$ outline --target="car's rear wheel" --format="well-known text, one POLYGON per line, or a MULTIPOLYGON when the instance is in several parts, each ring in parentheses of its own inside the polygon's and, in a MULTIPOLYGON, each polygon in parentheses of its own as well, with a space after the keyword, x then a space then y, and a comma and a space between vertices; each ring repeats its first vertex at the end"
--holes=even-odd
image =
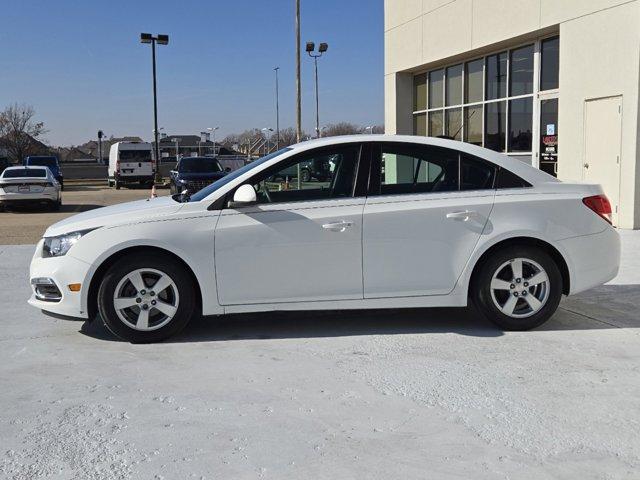
POLYGON ((488 319, 505 330, 528 330, 539 326, 546 322, 557 310, 562 294, 562 276, 558 266, 550 255, 540 248, 527 246, 513 246, 491 255, 480 267, 471 286, 471 294, 473 302, 488 319))
POLYGON ((98 309, 106 327, 117 336, 133 343, 147 343, 160 341, 177 333, 184 328, 194 315, 196 299, 194 282, 186 269, 177 261, 169 257, 146 254, 139 254, 123 257, 110 267, 103 279, 98 292, 98 309))

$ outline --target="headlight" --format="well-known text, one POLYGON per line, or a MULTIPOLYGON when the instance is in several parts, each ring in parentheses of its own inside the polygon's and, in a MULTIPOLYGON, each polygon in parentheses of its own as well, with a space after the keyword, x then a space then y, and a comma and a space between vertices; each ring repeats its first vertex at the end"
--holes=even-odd
POLYGON ((187 180, 181 179, 180 178, 179 183, 183 184, 187 184, 188 182, 187 180))
POLYGON ((95 229, 87 229, 89 230, 78 231, 54 237, 44 237, 43 254, 44 257, 56 257, 65 255, 69 250, 81 237, 95 229))

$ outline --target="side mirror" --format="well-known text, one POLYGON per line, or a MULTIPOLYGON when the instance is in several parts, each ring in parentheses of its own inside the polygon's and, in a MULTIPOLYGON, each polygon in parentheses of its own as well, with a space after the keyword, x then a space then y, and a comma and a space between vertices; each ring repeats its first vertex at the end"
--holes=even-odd
POLYGON ((229 202, 229 208, 236 208, 248 206, 257 203, 257 197, 256 192, 253 186, 248 184, 244 184, 239 187, 236 191, 234 195, 233 200, 229 202))
POLYGON ((223 170, 227 173, 231 172, 231 168, 229 167, 227 167, 223 170))

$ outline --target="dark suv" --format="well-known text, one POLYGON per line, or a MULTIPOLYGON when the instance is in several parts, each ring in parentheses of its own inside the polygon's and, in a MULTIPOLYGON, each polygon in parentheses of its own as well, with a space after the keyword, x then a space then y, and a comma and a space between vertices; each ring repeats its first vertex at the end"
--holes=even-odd
POLYGON ((191 194, 195 193, 205 187, 226 175, 226 173, 216 158, 210 157, 186 157, 179 160, 175 169, 170 172, 170 186, 171 194, 182 193, 185 189, 191 194))
POLYGON ((63 180, 63 176, 56 156, 29 156, 24 159, 23 165, 28 166, 44 166, 49 168, 53 175, 60 184, 62 190, 64 190, 63 180))

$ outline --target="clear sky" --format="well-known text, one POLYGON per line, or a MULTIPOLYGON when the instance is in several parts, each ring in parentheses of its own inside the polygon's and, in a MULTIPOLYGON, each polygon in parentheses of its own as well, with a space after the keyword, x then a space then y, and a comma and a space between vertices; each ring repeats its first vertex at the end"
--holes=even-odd
MULTIPOLYGON (((95 137, 99 128, 113 136, 138 135, 150 140, 153 128, 150 45, 139 44, 139 32, 170 34, 170 45, 158 47, 159 124, 169 134, 196 134, 207 127, 220 126, 219 137, 249 128, 275 127, 274 66, 280 66, 280 94, 281 128, 295 125, 295 75, 294 0, 128 0, 0 0, 0 110, 13 101, 31 104, 48 129, 45 139, 52 145, 80 144, 95 137)), ((302 0, 301 41, 329 42, 329 51, 319 62, 321 124, 349 121, 365 125, 383 123, 383 0, 302 0)), ((313 62, 303 52, 302 67, 303 95, 303 127, 312 134, 315 121, 313 62)))

